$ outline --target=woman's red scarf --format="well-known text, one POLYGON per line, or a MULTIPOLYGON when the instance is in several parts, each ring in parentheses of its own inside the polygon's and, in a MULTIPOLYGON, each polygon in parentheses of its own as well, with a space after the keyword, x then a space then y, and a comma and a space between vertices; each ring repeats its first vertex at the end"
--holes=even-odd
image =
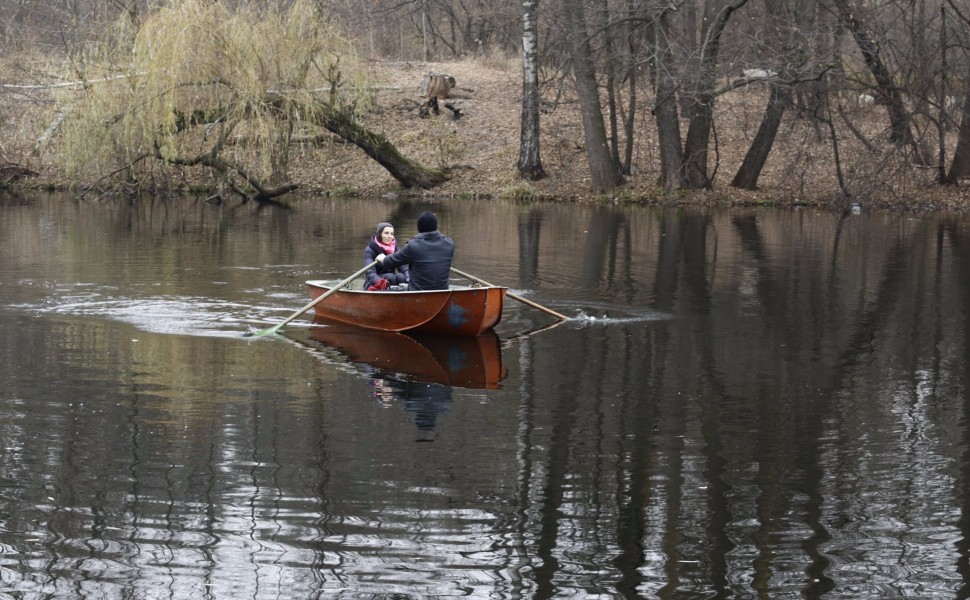
POLYGON ((385 255, 389 255, 394 253, 396 249, 396 241, 392 242, 389 246, 382 243, 380 239, 375 235, 374 240, 379 247, 383 250, 385 255))

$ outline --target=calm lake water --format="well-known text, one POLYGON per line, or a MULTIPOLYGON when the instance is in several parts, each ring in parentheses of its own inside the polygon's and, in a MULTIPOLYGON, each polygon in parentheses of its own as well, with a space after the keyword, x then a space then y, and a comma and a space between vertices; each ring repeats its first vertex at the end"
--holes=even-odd
POLYGON ((294 198, 288 207, 212 206, 196 199, 79 203, 68 197, 0 195, 0 597, 5 598, 481 598, 968 598, 970 587, 970 218, 944 215, 836 214, 810 209, 693 210, 512 204, 497 201, 405 202, 375 199, 294 198), (454 266, 574 318, 549 329, 555 318, 509 299, 496 334, 469 343, 366 335, 312 326, 302 317, 271 337, 243 337, 284 320, 309 301, 305 279, 341 280, 361 267, 363 245, 378 221, 394 222, 401 241, 415 234, 415 217, 427 208, 438 212, 440 228, 458 242, 454 266))

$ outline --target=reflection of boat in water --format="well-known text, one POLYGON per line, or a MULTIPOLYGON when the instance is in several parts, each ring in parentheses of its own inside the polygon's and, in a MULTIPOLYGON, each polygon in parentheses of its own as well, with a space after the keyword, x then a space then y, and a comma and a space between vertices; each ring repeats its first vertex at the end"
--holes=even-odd
MULTIPOLYGON (((446 290, 420 291, 369 291, 342 289, 315 306, 316 319, 331 324, 348 325, 386 331, 407 331, 458 336, 477 336, 491 329, 500 321, 507 288, 490 286, 484 287, 453 286, 446 290)), ((322 281, 307 281, 313 300, 331 290, 322 281)))
POLYGON ((498 335, 490 331, 478 336, 449 336, 388 332, 345 326, 318 326, 309 330, 311 339, 336 350, 353 362, 367 365, 385 372, 403 374, 411 380, 460 387, 496 389, 508 372, 502 362, 500 342, 498 335))

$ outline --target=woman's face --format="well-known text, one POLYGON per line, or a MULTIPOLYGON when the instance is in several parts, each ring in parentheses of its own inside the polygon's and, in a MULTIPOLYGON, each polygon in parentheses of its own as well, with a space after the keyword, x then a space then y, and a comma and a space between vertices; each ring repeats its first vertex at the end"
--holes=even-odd
POLYGON ((390 227, 385 227, 381 233, 381 242, 385 244, 385 245, 389 245, 395 241, 394 229, 390 227))

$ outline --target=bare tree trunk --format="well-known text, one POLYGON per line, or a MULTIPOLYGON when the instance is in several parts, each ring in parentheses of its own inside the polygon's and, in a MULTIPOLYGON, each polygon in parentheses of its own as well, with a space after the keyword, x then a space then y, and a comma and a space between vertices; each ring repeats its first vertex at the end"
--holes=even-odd
POLYGON ((970 177, 970 83, 967 82, 964 97, 962 114, 957 143, 950 169, 945 180, 946 184, 954 184, 958 183, 959 179, 965 177, 970 177))
MULTIPOLYGON (((774 74, 768 81, 769 100, 759 128, 731 185, 740 189, 754 190, 772 148, 785 111, 792 102, 792 91, 789 83, 781 83, 774 74)), ((781 58, 775 60, 784 65, 785 59, 797 45, 788 41, 786 33, 791 25, 784 21, 789 15, 785 9, 791 9, 792 5, 782 0, 765 0, 765 18, 768 22, 766 37, 766 41, 773 54, 781 58)), ((788 68, 781 68, 784 79, 790 79, 788 68)), ((801 6, 801 2, 795 2, 795 11, 801 6)))
POLYGON ((446 174, 440 170, 426 168, 403 157, 397 150, 384 136, 371 132, 339 111, 321 107, 323 115, 320 124, 328 130, 353 143, 363 150, 366 154, 380 164, 406 188, 416 187, 423 189, 433 188, 446 180, 446 174))
POLYGON ((826 112, 829 116, 824 120, 828 126, 833 152, 833 160, 836 173, 839 194, 842 200, 850 199, 852 195, 846 184, 841 162, 841 155, 838 138, 831 109, 826 106, 826 112))
MULTIPOLYGON (((625 141, 624 154, 621 164, 622 172, 627 175, 632 174, 632 163, 634 143, 634 136, 637 110, 637 89, 638 79, 637 74, 639 66, 637 60, 639 46, 636 39, 637 31, 637 21, 634 17, 627 25, 626 36, 628 47, 628 54, 626 61, 625 74, 628 86, 628 108, 624 122, 625 141)), ((628 0, 627 5, 628 14, 633 17, 638 13, 634 0, 628 0)))
POLYGON ((610 12, 607 0, 599 0, 599 13, 601 17, 598 26, 602 32, 605 55, 602 66, 605 71, 609 130, 610 154, 615 167, 622 173, 619 151, 619 121, 617 95, 616 66, 617 62, 615 40, 609 17, 610 12))
POLYGON ((790 95, 785 93, 785 89, 782 85, 775 83, 770 83, 770 95, 768 105, 758 130, 744 159, 731 184, 734 187, 747 190, 756 190, 759 176, 766 162, 776 137, 784 113, 787 105, 790 101, 790 95))
POLYGON ((886 106, 890 122, 891 133, 890 138, 893 143, 899 146, 911 146, 918 151, 911 131, 909 114, 903 102, 900 89, 894 82, 892 76, 881 57, 878 43, 872 38, 866 25, 857 18, 848 4, 848 0, 833 0, 840 18, 850 31, 862 53, 877 84, 876 91, 881 97, 886 106))
POLYGON ((700 56, 699 73, 691 104, 691 118, 686 140, 684 156, 684 175, 686 186, 693 189, 710 188, 711 182, 708 173, 708 151, 713 121, 714 88, 721 36, 733 12, 744 6, 747 0, 740 0, 735 4, 721 7, 720 3, 712 0, 705 7, 705 23, 711 23, 710 29, 705 29, 705 36, 700 48, 700 56))
POLYGON ((538 0, 523 0, 523 86, 520 143, 518 170, 523 178, 534 181, 542 179, 545 175, 540 156, 540 127, 538 61, 538 43, 537 24, 538 0))
POLYGON ((421 7, 421 25, 423 44, 423 59, 426 63, 429 59, 427 23, 427 0, 423 0, 421 7))
POLYGON ((829 104, 828 97, 831 91, 830 81, 841 82, 845 76, 841 60, 836 59, 837 50, 839 46, 842 26, 830 11, 822 5, 812 2, 811 6, 815 13, 812 21, 816 24, 813 35, 818 51, 817 60, 828 69, 828 74, 818 80, 797 84, 797 88, 807 92, 805 117, 809 119, 818 137, 822 137, 819 127, 821 120, 828 117, 825 112, 829 104))
POLYGON ((937 141, 938 145, 937 150, 938 162, 937 166, 938 172, 938 182, 945 185, 947 181, 946 166, 946 127, 945 123, 948 67, 947 63, 946 14, 946 8, 941 5, 940 10, 941 21, 940 34, 941 74, 938 93, 939 105, 936 114, 937 141))
POLYGON ((592 191, 599 193, 608 193, 622 183, 622 178, 611 158, 600 102, 582 0, 566 0, 564 7, 570 43, 570 51, 584 131, 587 157, 590 170, 592 191))
POLYGON ((694 95, 692 90, 684 89, 690 87, 693 80, 694 66, 687 63, 700 57, 702 40, 704 33, 708 28, 707 0, 683 0, 677 4, 676 19, 671 22, 671 30, 674 34, 675 45, 679 57, 683 62, 677 65, 682 84, 681 92, 678 96, 678 110, 681 115, 687 116, 691 115, 691 105, 694 95), (691 73, 691 77, 684 77, 687 72, 691 73))
POLYGON ((668 13, 663 13, 652 25, 658 29, 653 36, 656 41, 656 74, 654 115, 657 125, 661 167, 661 176, 668 193, 673 193, 684 186, 683 171, 683 155, 677 106, 676 81, 673 71, 672 51, 667 34, 668 13))

